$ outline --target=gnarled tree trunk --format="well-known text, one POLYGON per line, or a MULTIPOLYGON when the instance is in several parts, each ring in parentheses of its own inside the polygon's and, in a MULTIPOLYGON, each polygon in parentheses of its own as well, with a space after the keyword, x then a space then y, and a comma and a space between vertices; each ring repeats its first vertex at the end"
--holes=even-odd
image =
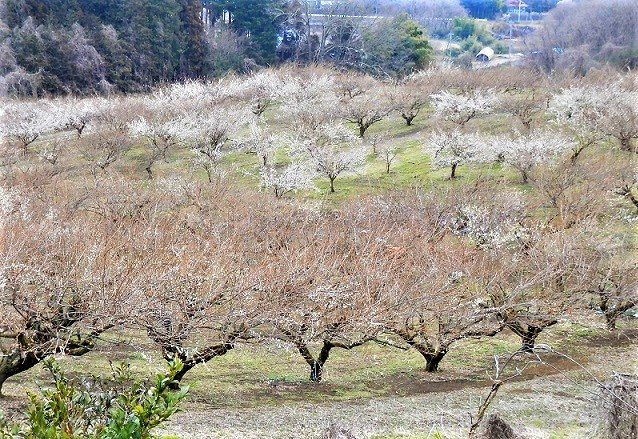
POLYGON ((605 295, 600 299, 599 306, 605 318, 607 328, 610 332, 616 330, 616 326, 617 320, 622 314, 635 306, 635 302, 631 301, 619 303, 614 306, 610 306, 608 297, 605 295))
POLYGON ((188 349, 172 344, 167 344, 155 339, 156 343, 161 344, 163 357, 167 361, 172 361, 177 357, 183 364, 183 368, 174 376, 174 382, 169 387, 174 390, 179 390, 181 381, 185 375, 198 364, 203 364, 217 357, 225 354, 234 348, 235 337, 229 341, 210 346, 200 350, 195 353, 190 353, 188 349))
POLYGON ((428 352, 421 352, 420 350, 421 355, 425 358, 426 364, 426 371, 431 373, 438 372, 440 363, 448 351, 445 349, 434 353, 428 352))
POLYGON ((417 115, 416 114, 408 113, 402 113, 402 117, 405 121, 407 126, 411 126, 413 122, 417 115))
POLYGON ((317 358, 314 357, 305 343, 298 343, 296 346, 299 352, 309 366, 310 368, 310 374, 309 379, 313 382, 321 382, 323 375, 324 366, 329 357, 330 352, 334 345, 328 341, 324 340, 321 350, 317 358))
MULTIPOLYGON (((2 387, 5 381, 11 377, 26 371, 35 366, 47 358, 58 353, 63 353, 70 356, 81 356, 93 350, 95 339, 105 331, 113 327, 113 324, 109 324, 93 331, 85 336, 75 335, 65 340, 61 339, 60 334, 56 332, 36 332, 30 335, 26 332, 19 333, 15 338, 17 342, 16 347, 8 352, 0 351, 0 397, 2 394, 2 387)), ((74 322, 66 320, 57 324, 58 328, 69 328, 74 322)), ((33 326, 30 330, 39 326, 33 321, 33 326)))
POLYGON ((544 329, 557 323, 557 320, 552 320, 543 322, 537 325, 516 323, 507 323, 508 327, 521 338, 521 351, 526 352, 531 352, 535 347, 537 338, 544 329))
POLYGON ((534 349, 537 337, 542 332, 542 328, 537 327, 533 326, 528 326, 528 329, 520 335, 522 340, 521 350, 526 352, 530 352, 534 349))
POLYGON ((16 351, 10 352, 12 353, 0 355, 0 396, 2 396, 2 388, 7 379, 20 373, 25 372, 39 363, 40 359, 32 353, 27 353, 25 356, 23 352, 16 351))

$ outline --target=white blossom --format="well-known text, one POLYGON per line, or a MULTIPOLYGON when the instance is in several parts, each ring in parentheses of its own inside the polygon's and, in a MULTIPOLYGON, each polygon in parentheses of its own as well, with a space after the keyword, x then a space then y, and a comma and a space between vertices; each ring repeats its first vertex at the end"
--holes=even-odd
POLYGON ((622 150, 632 150, 631 142, 638 138, 638 93, 625 90, 618 84, 614 84, 604 87, 588 87, 564 89, 551 100, 550 110, 555 117, 557 122, 568 127, 576 137, 579 145, 573 154, 577 157, 583 149, 594 144, 605 136, 611 136, 619 140, 622 150))
POLYGON ((338 116, 339 100, 335 93, 336 85, 331 77, 324 75, 312 75, 308 78, 294 77, 285 81, 278 93, 278 99, 283 103, 279 108, 279 114, 293 125, 297 131, 309 131, 317 129, 320 125, 334 121, 338 116))
POLYGON ((495 139, 492 144, 497 154, 508 164, 518 170, 521 174, 524 183, 526 183, 532 172, 537 166, 557 158, 566 151, 572 149, 574 145, 573 142, 558 134, 550 132, 535 132, 527 136, 520 136, 512 139, 504 138, 495 139))
POLYGON ((101 115, 103 110, 109 106, 107 99, 97 98, 84 99, 73 98, 56 102, 61 119, 61 125, 65 128, 75 130, 79 139, 84 131, 90 123, 101 115))
POLYGON ((260 167, 261 186, 273 191, 276 197, 280 197, 288 193, 293 192, 311 187, 313 174, 307 165, 298 163, 294 163, 283 167, 265 166, 260 167))
POLYGON ((8 103, 4 106, 0 121, 0 127, 2 127, 0 134, 4 140, 16 142, 25 154, 30 144, 37 140, 40 136, 54 131, 60 127, 62 123, 60 120, 59 113, 55 107, 46 101, 40 101, 36 103, 32 102, 12 102, 8 103))
POLYGON ((477 134, 471 133, 464 133, 458 130, 435 133, 425 146, 425 150, 433 155, 433 165, 437 168, 451 167, 451 171, 450 178, 456 178, 456 170, 458 166, 471 163, 483 163, 495 160, 495 154, 490 146, 490 142, 483 139, 477 134))
POLYGON ((495 98, 489 95, 478 92, 474 92, 467 94, 457 94, 447 91, 432 95, 432 100, 435 111, 437 115, 445 120, 452 122, 460 126, 463 126, 472 119, 480 115, 487 113, 492 109, 496 102, 495 98))
POLYGON ((247 152, 256 154, 259 160, 260 166, 269 166, 274 159, 276 153, 282 146, 288 142, 287 136, 276 134, 270 131, 266 126, 255 121, 250 124, 250 135, 241 142, 241 149, 247 152))
POLYGON ((348 128, 336 123, 331 123, 320 126, 317 130, 312 133, 312 136, 301 141, 301 144, 297 146, 297 152, 301 146, 305 155, 307 155, 314 166, 317 172, 328 178, 330 182, 330 191, 335 192, 334 182, 338 176, 345 172, 353 171, 365 161, 366 153, 359 138, 354 135, 348 128))
POLYGON ((263 71, 257 73, 242 81, 242 91, 243 97, 251 100, 251 111, 257 116, 262 116, 265 111, 273 107, 279 95, 283 84, 280 78, 273 71, 263 71))

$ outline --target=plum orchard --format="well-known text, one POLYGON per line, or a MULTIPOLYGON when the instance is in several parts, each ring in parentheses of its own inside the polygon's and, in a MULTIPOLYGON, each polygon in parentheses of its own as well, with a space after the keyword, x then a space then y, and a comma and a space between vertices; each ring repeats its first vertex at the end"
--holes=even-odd
POLYGON ((82 355, 92 350, 105 331, 145 332, 167 362, 177 357, 184 365, 179 380, 195 366, 215 359, 242 343, 281 342, 291 345, 307 365, 311 381, 322 380, 334 349, 354 349, 368 342, 419 351, 427 371, 436 372, 456 342, 511 331, 520 336, 522 350, 530 350, 545 327, 601 313, 612 330, 623 313, 637 304, 637 267, 629 231, 636 216, 636 79, 609 78, 609 83, 547 82, 539 92, 537 78, 516 70, 501 69, 490 75, 452 70, 434 70, 391 84, 316 68, 261 71, 247 78, 229 77, 217 82, 189 82, 155 90, 146 96, 5 102, 0 108, 2 144, 0 163, 0 384, 55 354, 82 355), (432 185, 350 198, 344 203, 308 203, 303 198, 319 178, 329 183, 329 193, 338 192, 343 174, 366 174, 369 161, 380 160, 387 175, 405 160, 400 136, 370 133, 399 118, 402 129, 437 128, 413 132, 432 166, 449 168, 454 183, 432 177, 432 185), (225 176, 236 158, 251 162, 261 194, 225 176), (512 178, 477 177, 470 180, 468 170, 494 164, 519 175, 512 178))

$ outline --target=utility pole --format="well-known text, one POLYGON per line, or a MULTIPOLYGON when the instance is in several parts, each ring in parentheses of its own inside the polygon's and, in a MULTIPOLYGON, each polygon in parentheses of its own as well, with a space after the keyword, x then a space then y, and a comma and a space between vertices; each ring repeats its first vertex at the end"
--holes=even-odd
POLYGON ((512 31, 513 25, 511 19, 509 21, 509 42, 508 40, 509 58, 511 62, 512 48, 512 31))
POLYGON ((519 0, 518 5, 518 21, 520 24, 521 18, 521 8, 522 0, 519 0))

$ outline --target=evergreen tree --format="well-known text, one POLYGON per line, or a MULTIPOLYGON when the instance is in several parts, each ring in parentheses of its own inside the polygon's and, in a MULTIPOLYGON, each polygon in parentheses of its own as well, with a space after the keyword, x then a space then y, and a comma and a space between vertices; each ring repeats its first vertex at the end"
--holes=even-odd
POLYGON ((366 56, 365 65, 372 69, 369 73, 376 74, 383 73, 401 77, 422 69, 433 61, 433 49, 419 25, 409 18, 408 14, 401 14, 393 19, 380 22, 377 26, 368 31, 364 35, 364 43, 366 56))
POLYGON ((181 7, 182 9, 180 17, 183 28, 186 49, 183 55, 181 70, 182 75, 186 77, 198 77, 203 75, 206 70, 205 62, 206 56, 206 45, 204 37, 204 30, 201 18, 202 0, 181 0, 181 7))
POLYGON ((278 11, 283 9, 282 1, 277 0, 219 0, 208 3, 219 11, 226 10, 232 14, 231 26, 238 34, 246 36, 248 42, 247 55, 259 64, 269 64, 274 62, 279 31, 279 22, 278 11))
POLYGON ((525 3, 527 3, 530 11, 537 12, 546 12, 552 9, 557 6, 558 0, 526 0, 525 3))
POLYGON ((462 5, 472 17, 483 19, 494 19, 498 13, 505 11, 505 5, 503 0, 461 0, 462 5))
POLYGON ((39 73, 42 77, 40 93, 56 94, 74 92, 88 93, 98 91, 105 80, 121 91, 140 90, 159 82, 184 78, 201 77, 207 73, 206 59, 207 55, 204 31, 200 18, 201 0, 5 0, 4 16, 0 17, 7 25, 11 51, 16 60, 16 68, 21 68, 30 73, 39 73))

